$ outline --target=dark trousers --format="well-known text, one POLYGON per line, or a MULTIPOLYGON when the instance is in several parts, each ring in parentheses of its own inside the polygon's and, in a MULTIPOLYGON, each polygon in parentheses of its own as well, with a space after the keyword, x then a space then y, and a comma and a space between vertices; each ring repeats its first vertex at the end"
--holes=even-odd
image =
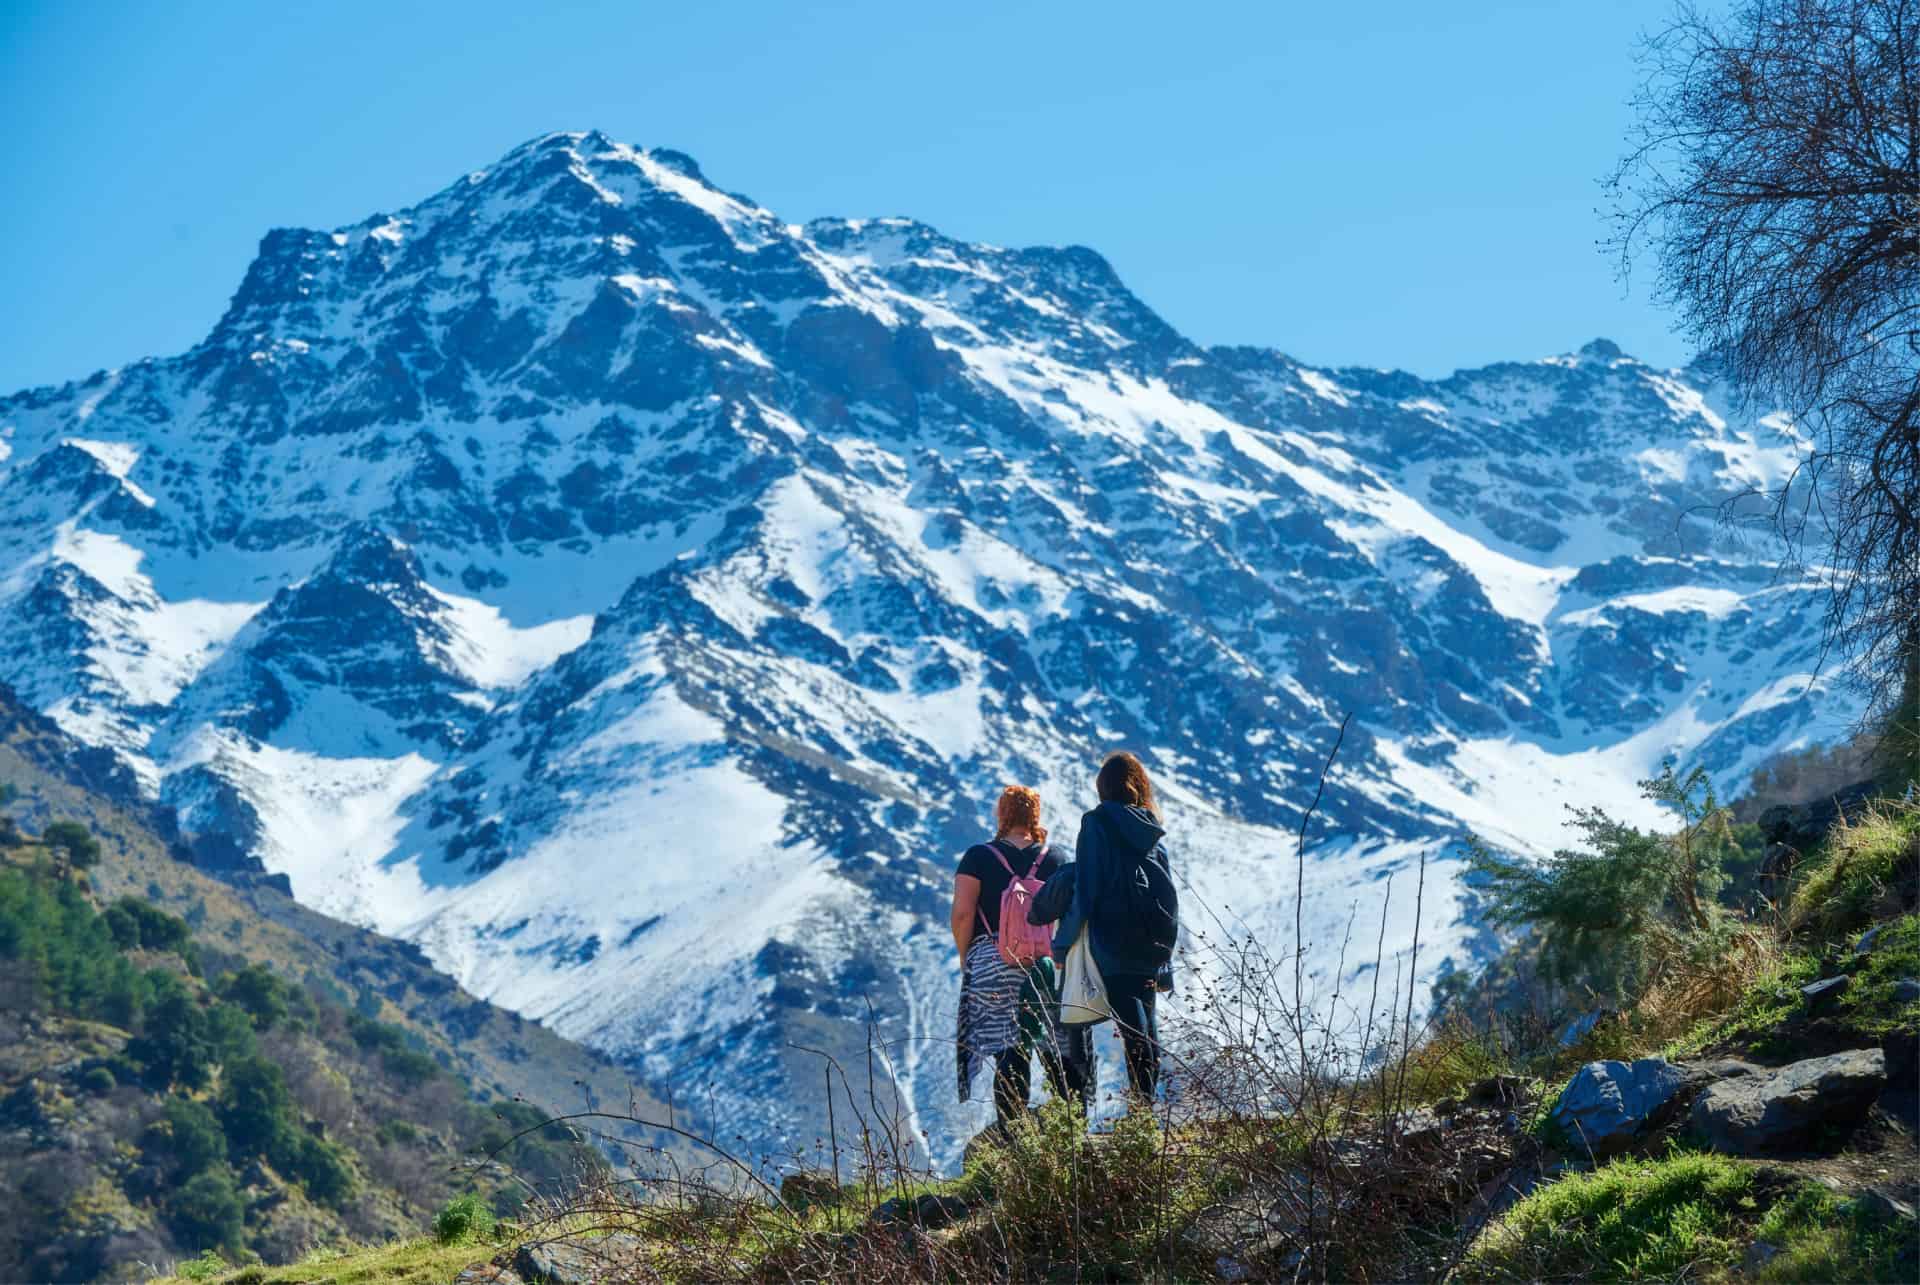
POLYGON ((1103 977, 1109 1002, 1122 1038, 1130 1092, 1139 1099, 1152 1100, 1159 1077, 1160 1048, 1158 1043, 1155 1009, 1158 992, 1153 974, 1107 974, 1103 977))
POLYGON ((1067 1027, 1064 1049, 1047 1047, 1036 1050, 1018 1047, 1004 1051, 995 1058, 994 1097, 997 1119, 1005 1123, 1024 1115, 1031 1086, 1031 1056, 1038 1052, 1051 1093, 1058 1097, 1076 1097, 1081 1103, 1083 1111, 1090 1113, 1094 1080, 1091 1027, 1067 1027))

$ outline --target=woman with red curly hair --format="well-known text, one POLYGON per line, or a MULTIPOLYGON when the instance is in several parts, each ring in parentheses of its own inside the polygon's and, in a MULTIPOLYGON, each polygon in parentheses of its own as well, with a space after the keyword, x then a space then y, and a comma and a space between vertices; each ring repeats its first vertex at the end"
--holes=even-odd
POLYGON ((958 864, 950 920, 963 974, 956 1055, 960 1101, 968 1101, 977 1069, 990 1059, 994 1065, 994 1097, 997 1119, 1002 1125, 1025 1114, 1031 1082, 1031 1056, 1038 1049, 1054 1093, 1088 1098, 1088 1081, 1082 1066, 1064 1064, 1059 1053, 1067 1044, 1058 1023, 1058 987, 1045 930, 1001 922, 1003 907, 1030 905, 1030 895, 1058 870, 1060 863, 1047 844, 1039 793, 1027 786, 1009 785, 997 801, 994 839, 968 848, 958 864), (1037 955, 1018 944, 1039 939, 1037 955))

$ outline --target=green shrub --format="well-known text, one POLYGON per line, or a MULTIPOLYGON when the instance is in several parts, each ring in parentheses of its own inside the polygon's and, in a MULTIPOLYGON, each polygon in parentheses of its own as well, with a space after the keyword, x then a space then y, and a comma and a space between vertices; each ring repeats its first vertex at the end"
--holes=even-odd
POLYGON ((176 1264, 173 1275, 191 1281, 209 1280, 222 1274, 228 1270, 228 1265, 218 1252, 212 1249, 206 1249, 196 1258, 176 1264))
POLYGON ((469 1193, 455 1198, 442 1207, 434 1219, 434 1236, 439 1243, 448 1245, 485 1239, 492 1232, 495 1222, 492 1210, 477 1194, 469 1193))
POLYGON ((386 1070, 403 1088, 416 1088, 441 1074, 441 1067, 430 1055, 416 1050, 404 1049, 390 1050, 382 1054, 382 1061, 386 1070))
POLYGON ((239 1244, 244 1230, 243 1206, 230 1177, 223 1170, 209 1169, 189 1179, 172 1193, 166 1202, 168 1223, 188 1247, 201 1249, 232 1248, 239 1244))
POLYGON ((1693 1279, 1737 1264, 1744 1248, 1738 1214, 1751 1197, 1753 1170, 1738 1162, 1707 1154, 1676 1154, 1659 1161, 1623 1159, 1586 1174, 1571 1175, 1531 1193, 1483 1235, 1462 1265, 1461 1278, 1468 1281, 1693 1279))
POLYGON ((411 1144, 419 1139, 419 1130, 410 1122, 403 1120, 390 1120, 380 1124, 375 1133, 376 1139, 383 1145, 411 1144))
POLYGON ((46 826, 41 835, 41 843, 61 853, 75 869, 86 869, 97 863, 101 853, 101 845, 82 824, 71 821, 57 821, 46 826))
POLYGON ((126 1055, 143 1069, 144 1081, 157 1092, 176 1084, 192 1090, 202 1088, 209 1082, 217 1057, 206 1014, 195 999, 170 977, 159 985, 164 992, 150 1005, 141 1034, 127 1044, 126 1055))
POLYGON ((260 1156, 273 1160, 288 1153, 294 1129, 291 1098, 279 1066, 257 1057, 236 1062, 226 1067, 218 1097, 218 1112, 230 1149, 236 1158, 260 1156))
POLYGON ((196 1100, 175 1096, 168 1099, 159 1118, 141 1136, 140 1149, 144 1159, 167 1170, 174 1182, 189 1177, 224 1161, 228 1152, 227 1140, 218 1121, 206 1105, 196 1100))
POLYGON ((124 895, 115 901, 103 914, 118 944, 124 949, 141 949, 185 953, 191 945, 192 933, 185 921, 160 909, 149 902, 124 895))
POLYGON ((112 1092, 117 1088, 117 1080, 111 1069, 103 1065, 90 1067, 82 1073, 79 1079, 80 1087, 88 1093, 97 1096, 103 1096, 112 1092))
POLYGON ((354 1174, 341 1150, 320 1138, 304 1132, 297 1135, 287 1147, 287 1153, 279 1161, 290 1175, 296 1178, 313 1199, 338 1208, 355 1189, 354 1174))
POLYGON ((1715 898, 1724 880, 1724 864, 1737 848, 1726 810, 1719 805, 1707 775, 1698 768, 1680 777, 1669 762, 1660 777, 1640 782, 1644 796, 1673 810, 1682 824, 1673 835, 1648 833, 1610 818, 1601 808, 1574 809, 1574 824, 1585 836, 1586 848, 1559 850, 1543 863, 1496 853, 1475 838, 1469 845, 1469 867, 1485 900, 1487 921, 1505 927, 1530 926, 1539 936, 1542 969, 1552 981, 1608 994, 1624 1008, 1660 959, 1711 956, 1726 918, 1715 898))
POLYGON ((998 1203, 999 1225, 1027 1251, 1043 1253, 1051 1260, 1081 1262, 1120 1280, 1137 1277, 1190 1209, 1174 1186, 1175 1175, 1159 1127, 1148 1112, 1135 1112, 1121 1118, 1097 1144, 1087 1135, 1086 1120, 1075 1102, 1056 1099, 1045 1104, 1036 1115, 1013 1123, 999 1145, 984 1149, 970 1177, 998 1203))
POLYGON ((221 998, 237 1006, 248 1014, 255 1029, 265 1032, 289 1016, 288 987, 265 966, 255 963, 226 974, 219 980, 216 989, 221 998))
POLYGON ((45 1009, 131 1026, 138 1018, 147 996, 137 969, 121 955, 112 933, 76 885, 54 878, 44 869, 0 868, 0 960, 19 961, 33 990, 27 1002, 30 1009, 45 1009))

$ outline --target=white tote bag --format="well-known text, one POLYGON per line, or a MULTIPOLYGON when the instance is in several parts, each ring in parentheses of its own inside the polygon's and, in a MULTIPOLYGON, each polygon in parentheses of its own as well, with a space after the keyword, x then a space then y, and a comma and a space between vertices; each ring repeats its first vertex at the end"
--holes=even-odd
POLYGON ((1088 928, 1084 926, 1067 952, 1062 972, 1060 1019, 1063 1025, 1086 1025, 1110 1019, 1113 1015, 1102 978, 1092 955, 1088 939, 1088 928))

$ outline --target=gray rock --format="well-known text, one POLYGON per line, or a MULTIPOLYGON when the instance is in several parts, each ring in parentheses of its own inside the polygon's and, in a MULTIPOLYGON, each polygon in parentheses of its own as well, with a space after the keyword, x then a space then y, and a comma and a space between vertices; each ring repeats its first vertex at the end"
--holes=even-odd
POLYGON ((1897 1003, 1908 1003, 1920 1001, 1920 979, 1912 978, 1903 978, 1895 984, 1892 991, 1892 998, 1897 1003))
POLYGON ((1441 1116, 1431 1109, 1420 1107, 1403 1112, 1395 1121, 1395 1132, 1401 1145, 1405 1147, 1424 1147, 1437 1144, 1442 1138, 1446 1129, 1446 1123, 1441 1116))
POLYGON ((1676 1064, 1696 1083, 1701 1085, 1723 1079, 1762 1074, 1766 1074, 1766 1068, 1735 1058, 1725 1058, 1705 1061, 1680 1063, 1676 1064))
POLYGON ((1518 1104, 1525 1096, 1527 1082, 1523 1077, 1512 1075, 1496 1075, 1477 1082, 1468 1089, 1464 1100, 1471 1105, 1495 1107, 1511 1107, 1518 1104))
POLYGON ((907 1201, 902 1198, 890 1198, 874 1208, 868 1215, 867 1222, 874 1226, 888 1226, 903 1225, 910 1220, 910 1208, 907 1201))
POLYGON ((919 1197, 914 1204, 915 1220, 923 1227, 930 1229, 944 1228, 966 1217, 970 1211, 967 1202, 957 1197, 928 1194, 919 1197))
POLYGON ((866 1220, 872 1225, 880 1227, 914 1225, 934 1229, 944 1228, 966 1217, 969 1211, 967 1203, 957 1197, 927 1194, 913 1199, 891 1198, 873 1209, 866 1220))
POLYGON ((471 1264, 461 1270, 453 1280, 453 1285, 523 1285, 521 1278, 510 1266, 483 1261, 471 1264))
POLYGON ((1748 1246, 1743 1257, 1743 1267, 1749 1273, 1756 1273, 1778 1255, 1779 1249, 1768 1242, 1756 1240, 1748 1246))
POLYGON ((1689 1081, 1685 1071, 1661 1058, 1646 1058, 1634 1062, 1606 1061, 1589 1063, 1576 1072, 1553 1109, 1552 1119, 1576 1145, 1597 1155, 1613 1153, 1642 1137, 1658 1124, 1689 1081))
POLYGON ((1913 1221, 1917 1218, 1914 1205, 1878 1189, 1869 1188, 1858 1199, 1859 1206, 1872 1215, 1884 1221, 1913 1221))
POLYGON ((1857 956, 1864 956, 1869 954, 1875 949, 1881 926, 1877 925, 1862 933, 1855 944, 1853 953, 1857 956))
POLYGON ((1885 1056, 1877 1047, 1796 1062, 1763 1075, 1722 1080, 1709 1086, 1694 1103, 1691 1119, 1693 1126, 1716 1152, 1743 1155, 1798 1149, 1807 1145, 1823 1127, 1851 1127, 1862 1120, 1886 1084, 1885 1056))
POLYGON ((1179 1234, 1188 1246, 1213 1260, 1215 1278, 1232 1282, 1274 1279, 1296 1260, 1299 1252, 1292 1243, 1301 1230, 1297 1209, 1306 1194, 1296 1181, 1284 1187, 1254 1186, 1204 1211, 1179 1234))
POLYGON ((1801 988, 1801 995, 1808 1005, 1816 1009, 1820 1008, 1836 1000, 1848 990, 1852 980, 1845 976, 1837 976, 1812 983, 1801 988))
POLYGON ((617 1233, 599 1239, 561 1240, 523 1245, 516 1251, 512 1266, 522 1280, 533 1285, 595 1285, 599 1282, 623 1278, 632 1273, 621 1269, 641 1256, 644 1242, 637 1236, 617 1233))

